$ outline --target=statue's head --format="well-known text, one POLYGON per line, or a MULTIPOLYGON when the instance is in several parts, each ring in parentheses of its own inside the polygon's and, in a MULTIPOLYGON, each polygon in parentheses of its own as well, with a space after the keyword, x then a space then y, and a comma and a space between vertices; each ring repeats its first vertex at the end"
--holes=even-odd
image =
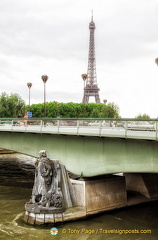
POLYGON ((39 157, 47 157, 46 150, 40 150, 39 153, 39 157))

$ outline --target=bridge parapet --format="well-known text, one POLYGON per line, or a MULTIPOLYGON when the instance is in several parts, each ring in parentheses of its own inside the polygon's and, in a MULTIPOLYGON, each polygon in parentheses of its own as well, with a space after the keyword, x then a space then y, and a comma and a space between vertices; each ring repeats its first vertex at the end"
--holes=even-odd
POLYGON ((91 136, 105 137, 130 138, 137 139, 158 140, 158 119, 123 119, 109 118, 103 119, 90 118, 80 119, 46 118, 20 118, 12 119, 8 118, 4 119, 0 119, 0 131, 7 132, 5 131, 16 132, 21 132, 40 133, 64 135, 91 136))

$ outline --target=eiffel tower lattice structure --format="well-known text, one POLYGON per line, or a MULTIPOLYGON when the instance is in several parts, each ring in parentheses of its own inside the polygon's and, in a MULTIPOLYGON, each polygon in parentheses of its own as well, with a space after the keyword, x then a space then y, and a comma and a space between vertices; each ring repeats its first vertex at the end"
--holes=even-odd
POLYGON ((100 99, 99 94, 100 89, 99 89, 97 84, 96 69, 95 52, 95 39, 94 34, 95 28, 95 24, 93 20, 93 11, 92 14, 91 21, 89 24, 90 33, 89 46, 88 66, 88 68, 87 75, 85 74, 82 75, 86 75, 86 78, 83 78, 84 82, 84 94, 82 102, 84 103, 88 103, 89 101, 89 97, 93 96, 95 98, 95 102, 98 103, 100 103, 100 99))

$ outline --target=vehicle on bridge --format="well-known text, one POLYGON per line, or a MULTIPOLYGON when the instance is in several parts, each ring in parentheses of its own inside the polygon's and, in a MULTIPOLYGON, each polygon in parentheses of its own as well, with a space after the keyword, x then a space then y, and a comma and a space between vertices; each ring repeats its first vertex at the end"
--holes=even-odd
POLYGON ((101 121, 97 120, 99 121, 95 120, 97 121, 92 121, 88 123, 88 126, 96 126, 100 127, 98 126, 107 127, 105 126, 110 127, 110 121, 106 121, 102 120, 104 121, 101 121))
POLYGON ((152 124, 146 121, 134 121, 127 124, 127 129, 130 130, 140 130, 138 131, 142 130, 143 132, 143 130, 148 131, 155 131, 156 127, 155 129, 155 124, 152 124))

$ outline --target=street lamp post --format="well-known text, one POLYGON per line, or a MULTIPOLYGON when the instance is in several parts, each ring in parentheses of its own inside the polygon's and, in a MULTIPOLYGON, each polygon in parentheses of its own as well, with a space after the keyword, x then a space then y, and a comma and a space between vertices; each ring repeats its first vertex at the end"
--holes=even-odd
POLYGON ((104 99, 103 102, 106 106, 107 103, 107 99, 104 99))
POLYGON ((46 75, 42 75, 41 77, 43 81, 44 85, 44 117, 46 117, 46 83, 48 79, 48 76, 46 75))
POLYGON ((85 82, 87 78, 87 74, 82 74, 81 76, 84 82, 84 89, 85 87, 85 82))
POLYGON ((27 85, 29 89, 29 113, 30 111, 30 90, 32 86, 32 83, 28 82, 27 85))
POLYGON ((85 88, 85 84, 87 77, 87 73, 86 75, 85 73, 81 75, 82 78, 84 82, 83 96, 83 102, 82 100, 83 104, 83 116, 85 119, 86 113, 86 109, 85 105, 86 101, 85 88))
POLYGON ((83 103, 85 103, 85 83, 87 78, 87 74, 82 74, 81 76, 84 82, 84 92, 83 99, 83 103))
POLYGON ((158 67, 158 57, 157 59, 156 57, 155 62, 157 65, 158 67))

